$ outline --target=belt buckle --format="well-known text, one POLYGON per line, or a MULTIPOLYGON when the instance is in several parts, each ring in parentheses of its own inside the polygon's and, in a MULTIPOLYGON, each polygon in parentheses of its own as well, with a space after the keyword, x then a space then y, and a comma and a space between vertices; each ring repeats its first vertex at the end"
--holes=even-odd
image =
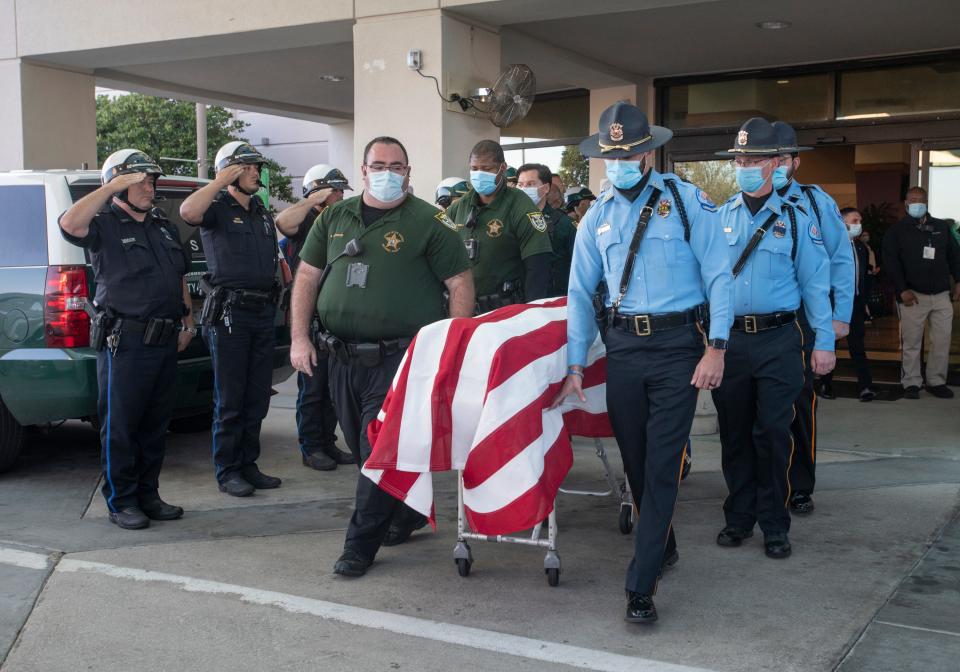
POLYGON ((745 332, 750 334, 754 334, 758 333, 756 316, 752 315, 744 316, 744 326, 745 332))
POLYGON ((650 319, 650 315, 635 315, 633 319, 634 323, 634 330, 636 335, 641 336, 648 336, 652 334, 650 319), (641 328, 641 324, 645 325, 641 328))

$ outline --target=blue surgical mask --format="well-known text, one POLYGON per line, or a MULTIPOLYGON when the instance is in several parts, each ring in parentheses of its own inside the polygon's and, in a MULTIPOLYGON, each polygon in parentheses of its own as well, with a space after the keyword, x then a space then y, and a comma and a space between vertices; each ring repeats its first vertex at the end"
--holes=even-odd
POLYGON ((403 183, 406 176, 397 174, 389 170, 384 170, 379 172, 369 171, 368 176, 369 190, 372 196, 377 200, 385 203, 389 203, 400 199, 404 194, 403 183))
POLYGON ((539 204, 541 198, 540 193, 540 187, 524 187, 520 189, 536 204, 539 204))
POLYGON ((924 203, 913 203, 907 205, 907 212, 912 218, 918 219, 922 218, 927 212, 927 205, 924 203))
POLYGON ((848 228, 848 236, 852 239, 858 238, 862 232, 862 224, 856 223, 858 224, 850 224, 848 228))
POLYGON ((790 181, 788 174, 788 168, 784 166, 778 166, 775 170, 772 177, 773 187, 778 190, 782 189, 788 185, 790 181))
POLYGON ((736 179, 738 185, 742 191, 750 193, 758 191, 763 187, 765 180, 763 177, 763 169, 759 166, 753 167, 736 167, 735 171, 736 179))
POLYGON ((614 186, 620 189, 628 189, 635 186, 643 177, 643 171, 641 168, 641 161, 609 160, 605 160, 605 167, 607 177, 614 186))
POLYGON ((471 184, 477 193, 484 196, 490 195, 496 191, 498 173, 493 173, 485 171, 470 171, 470 178, 471 184))

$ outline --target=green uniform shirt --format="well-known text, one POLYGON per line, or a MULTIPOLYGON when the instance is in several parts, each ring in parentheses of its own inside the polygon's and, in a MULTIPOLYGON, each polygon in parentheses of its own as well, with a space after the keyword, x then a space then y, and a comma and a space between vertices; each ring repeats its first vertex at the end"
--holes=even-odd
POLYGON ((466 252, 451 223, 433 205, 409 195, 403 203, 365 228, 361 215, 361 195, 337 203, 325 209, 311 229, 300 255, 301 260, 321 269, 343 251, 348 241, 355 238, 363 245, 363 252, 355 257, 344 257, 335 262, 318 298, 317 309, 322 323, 333 334, 347 341, 366 341, 413 336, 422 327, 445 317, 443 301, 444 281, 470 268, 466 252), (353 263, 367 265, 365 287, 348 286, 348 270, 353 263))
POLYGON ((475 289, 477 297, 500 293, 504 281, 524 281, 523 260, 533 255, 552 252, 546 219, 543 214, 523 191, 503 186, 490 204, 484 205, 479 199, 479 195, 472 189, 447 210, 447 214, 455 223, 462 239, 475 238, 478 242, 477 256, 472 262, 475 289), (475 208, 477 212, 476 225, 472 229, 466 226, 475 208))
POLYGON ((543 211, 546 218, 553 251, 551 263, 551 272, 549 296, 562 296, 567 294, 570 269, 576 234, 576 226, 568 215, 546 204, 543 211))

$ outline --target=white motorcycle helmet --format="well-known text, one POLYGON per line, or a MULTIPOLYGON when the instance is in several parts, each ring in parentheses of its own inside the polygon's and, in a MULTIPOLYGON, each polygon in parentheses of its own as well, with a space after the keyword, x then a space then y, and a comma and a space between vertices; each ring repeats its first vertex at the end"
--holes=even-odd
MULTIPOLYGON (((256 148, 244 141, 232 141, 221 147, 215 156, 215 171, 219 172, 228 166, 242 164, 256 164, 259 172, 267 160, 256 148)), ((251 192, 241 188, 238 179, 231 185, 249 196, 256 194, 256 190, 251 192)), ((258 176, 258 187, 264 187, 258 176)))
POLYGON ((469 188, 465 179, 458 177, 450 177, 445 179, 438 185, 435 196, 435 203, 446 209, 454 199, 462 196, 468 192, 469 188))
MULTIPOLYGON (((150 156, 137 149, 129 148, 115 151, 105 160, 101 169, 101 181, 104 186, 120 175, 141 172, 156 179, 163 174, 162 169, 150 156)), ((143 214, 148 211, 131 204, 128 198, 128 194, 126 189, 115 196, 136 212, 143 214)))
POLYGON ((328 188, 340 191, 352 190, 346 178, 340 170, 328 164, 317 164, 310 168, 303 177, 302 189, 304 199, 317 191, 323 189, 328 188))

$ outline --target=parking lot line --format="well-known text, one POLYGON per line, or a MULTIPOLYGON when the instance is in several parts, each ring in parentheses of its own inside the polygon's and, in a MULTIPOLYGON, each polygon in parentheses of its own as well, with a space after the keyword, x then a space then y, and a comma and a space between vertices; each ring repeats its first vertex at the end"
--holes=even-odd
POLYGON ((119 579, 171 585, 188 592, 236 596, 244 602, 279 608, 290 613, 313 615, 323 619, 496 653, 602 672, 711 672, 704 669, 612 653, 492 631, 440 622, 271 591, 171 574, 94 562, 64 558, 56 567, 56 572, 91 572, 119 579))
POLYGON ((50 563, 50 557, 44 554, 22 551, 14 549, 0 547, 0 564, 9 565, 22 568, 31 569, 44 570, 48 568, 50 563))

